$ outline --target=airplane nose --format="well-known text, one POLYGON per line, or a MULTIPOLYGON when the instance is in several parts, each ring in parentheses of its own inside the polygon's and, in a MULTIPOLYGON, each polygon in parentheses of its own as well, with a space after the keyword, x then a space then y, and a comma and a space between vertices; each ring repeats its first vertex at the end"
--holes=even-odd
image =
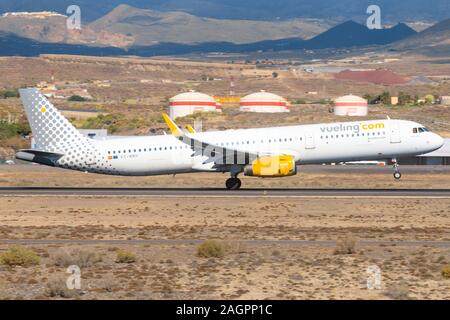
POLYGON ((437 149, 441 148, 444 144, 444 139, 440 136, 436 134, 433 133, 433 136, 431 140, 431 144, 437 149))

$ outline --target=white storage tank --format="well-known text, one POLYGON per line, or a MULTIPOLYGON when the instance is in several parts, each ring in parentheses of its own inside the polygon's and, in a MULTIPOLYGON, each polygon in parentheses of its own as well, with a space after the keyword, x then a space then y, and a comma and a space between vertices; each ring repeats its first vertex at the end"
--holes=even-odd
POLYGON ((368 112, 368 103, 366 99, 351 94, 337 98, 334 102, 334 114, 338 116, 367 116, 368 112))
POLYGON ((261 90, 260 92, 253 93, 246 96, 241 99, 240 104, 240 111, 247 112, 274 113, 281 112, 289 112, 289 106, 287 101, 282 97, 278 95, 261 90))
POLYGON ((198 112, 212 112, 221 111, 221 107, 217 103, 214 98, 206 94, 198 92, 191 90, 191 91, 179 94, 173 97, 169 101, 169 114, 172 119, 185 116, 198 112))

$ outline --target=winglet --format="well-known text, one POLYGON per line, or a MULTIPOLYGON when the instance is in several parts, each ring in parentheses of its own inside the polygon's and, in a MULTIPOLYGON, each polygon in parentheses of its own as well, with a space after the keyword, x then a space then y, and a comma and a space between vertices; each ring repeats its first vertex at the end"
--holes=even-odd
POLYGON ((194 128, 190 125, 186 125, 185 127, 188 132, 192 134, 196 133, 195 132, 194 128))
POLYGON ((182 132, 180 129, 172 119, 165 113, 162 114, 162 115, 172 134, 173 135, 176 137, 178 137, 182 136, 182 132))

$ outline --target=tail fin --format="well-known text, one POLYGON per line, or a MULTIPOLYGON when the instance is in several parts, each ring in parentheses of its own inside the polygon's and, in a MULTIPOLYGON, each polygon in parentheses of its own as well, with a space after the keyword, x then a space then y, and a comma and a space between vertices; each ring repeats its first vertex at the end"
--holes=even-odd
POLYGON ((43 151, 54 152, 64 154, 70 149, 77 148, 86 139, 37 89, 31 88, 19 90, 24 107, 32 132, 35 142, 35 149, 43 151))
POLYGON ((38 90, 34 88, 28 88, 26 89, 20 89, 19 91, 32 132, 35 143, 34 149, 36 150, 66 155, 65 160, 81 165, 81 162, 88 164, 93 161, 93 147, 89 139, 83 136, 38 90))

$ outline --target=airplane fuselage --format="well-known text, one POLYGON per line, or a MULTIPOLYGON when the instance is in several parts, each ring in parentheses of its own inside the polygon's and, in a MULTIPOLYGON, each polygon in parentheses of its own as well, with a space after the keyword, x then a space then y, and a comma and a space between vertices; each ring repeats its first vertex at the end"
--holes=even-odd
MULTIPOLYGON (((196 138, 207 143, 226 148, 263 155, 268 154, 286 154, 293 155, 297 165, 333 162, 386 159, 427 153, 442 147, 442 138, 432 132, 420 130, 423 126, 414 122, 402 120, 371 120, 365 121, 303 125, 278 127, 202 132, 191 134, 196 138)), ((66 168, 115 175, 150 175, 171 174, 204 171, 224 171, 223 167, 219 169, 214 167, 213 163, 204 163, 207 157, 202 155, 194 155, 190 146, 171 135, 162 135, 158 136, 148 136, 115 138, 103 140, 92 140, 95 156, 84 166, 72 165, 62 157, 56 165, 66 168)))

